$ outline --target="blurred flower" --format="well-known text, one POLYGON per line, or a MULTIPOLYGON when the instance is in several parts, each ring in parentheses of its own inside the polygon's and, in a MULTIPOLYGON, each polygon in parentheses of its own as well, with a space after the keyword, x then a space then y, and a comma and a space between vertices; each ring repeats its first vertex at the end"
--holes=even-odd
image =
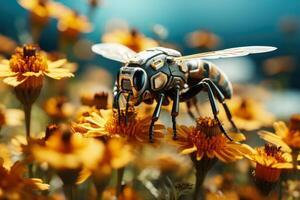
POLYGON ((90 6, 90 7, 95 8, 100 5, 102 4, 102 0, 87 0, 90 6))
POLYGON ((239 185, 236 190, 239 196, 239 199, 248 200, 266 200, 266 197, 269 200, 278 200, 278 195, 276 193, 272 193, 267 196, 267 197, 261 194, 260 192, 255 186, 251 185, 246 185, 242 184, 244 185, 239 185))
POLYGON ((82 104, 84 105, 91 106, 95 106, 95 108, 100 109, 107 109, 108 107, 108 93, 104 92, 99 92, 95 93, 84 93, 80 95, 80 99, 82 104))
POLYGON ((119 43, 124 45, 137 52, 139 52, 145 50, 145 49, 158 46, 158 43, 154 40, 145 36, 137 30, 135 29, 116 29, 112 31, 105 33, 102 37, 102 42, 111 43, 119 43))
POLYGON ((152 29, 153 33, 154 33, 161 39, 165 39, 167 38, 169 33, 167 28, 164 26, 160 24, 157 24, 153 25, 152 29))
POLYGON ((40 94, 40 91, 43 85, 44 76, 50 77, 54 79, 59 79, 67 77, 73 77, 73 73, 70 73, 68 69, 61 68, 67 61, 63 59, 53 62, 48 61, 46 57, 38 51, 36 46, 30 45, 24 45, 23 48, 17 47, 14 54, 9 61, 5 59, 0 66, 0 77, 4 77, 4 83, 13 86, 15 91, 16 96, 21 103, 22 103, 24 107, 26 127, 26 134, 28 139, 30 136, 30 129, 31 109, 32 105, 40 94))
POLYGON ((294 16, 285 16, 281 18, 279 22, 279 28, 281 32, 290 36, 296 35, 299 30, 299 25, 300 25, 298 17, 294 16))
POLYGON ((25 45, 23 48, 17 47, 14 54, 9 61, 7 60, 2 61, 0 73, 0 77, 4 77, 4 83, 5 83, 14 87, 18 90, 18 89, 22 89, 27 90, 27 89, 40 90, 42 86, 43 82, 43 78, 45 75, 50 77, 54 79, 60 79, 66 77, 73 77, 73 74, 68 71, 67 69, 61 68, 67 61, 63 59, 53 62, 47 61, 46 57, 45 57, 39 52, 35 46, 31 45, 25 45))
POLYGON ((32 154, 34 160, 40 163, 45 163, 49 164, 52 168, 56 170, 58 174, 66 185, 71 185, 75 183, 82 168, 95 166, 97 162, 103 155, 103 146, 100 142, 90 138, 83 138, 81 134, 75 133, 71 133, 69 127, 59 128, 54 130, 46 140, 44 145, 40 144, 33 144, 31 148, 32 154))
MULTIPOLYGON (((181 154, 189 154, 193 157, 198 161, 204 158, 208 158, 211 159, 216 158, 224 162, 231 162, 243 158, 243 153, 248 152, 249 147, 244 144, 239 144, 235 142, 230 142, 222 133, 218 125, 217 121, 210 118, 198 118, 196 127, 187 127, 183 125, 177 127, 178 140, 172 141, 178 148, 181 154)), ((244 135, 236 133, 232 134, 237 142, 245 139, 244 135)), ((168 132, 171 133, 174 131, 169 127, 168 132)))
MULTIPOLYGON (((272 124, 274 122, 275 118, 272 114, 267 111, 261 103, 251 98, 236 97, 228 101, 228 106, 232 114, 234 120, 238 128, 246 130, 254 130, 264 126, 268 126, 272 124)), ((221 119, 226 119, 226 117, 225 113, 222 113, 221 119)))
POLYGON ((40 34, 44 27, 49 23, 50 17, 57 17, 61 15, 67 11, 68 9, 60 3, 55 2, 50 0, 33 0, 29 1, 25 0, 18 0, 18 3, 24 8, 30 11, 30 18, 32 31, 32 35, 34 39, 35 42, 37 42, 40 36, 40 34))
POLYGON ((74 108, 71 103, 68 102, 64 96, 56 96, 58 97, 53 97, 48 99, 44 104, 44 109, 49 116, 56 122, 69 118, 73 113, 74 112, 74 108))
POLYGON ((171 151, 167 149, 165 150, 161 148, 157 149, 149 148, 144 148, 144 152, 140 153, 141 158, 140 156, 139 162, 135 163, 140 169, 150 168, 154 168, 159 170, 161 172, 161 176, 166 177, 166 176, 171 178, 173 176, 179 177, 183 177, 189 173, 187 172, 190 172, 192 165, 190 160, 186 157, 175 152, 171 151))
POLYGON ((5 106, 4 105, 0 105, 0 129, 4 126, 19 126, 23 124, 24 116, 24 114, 22 110, 16 109, 11 109, 5 108, 5 106))
POLYGON ((254 179, 255 183, 260 191, 266 196, 272 190, 279 180, 281 173, 282 169, 292 169, 293 167, 291 154, 281 151, 281 147, 277 147, 271 144, 267 144, 263 147, 257 148, 250 154, 244 155, 249 159, 255 162, 256 164, 254 175, 254 179))
POLYGON ((264 61, 263 66, 264 71, 269 75, 274 75, 282 73, 291 71, 295 68, 296 64, 296 61, 294 57, 290 56, 276 56, 278 57, 271 58, 264 61))
POLYGON ((290 119, 290 125, 288 126, 283 122, 282 121, 276 122, 273 124, 275 130, 275 134, 272 133, 267 131, 261 131, 259 132, 259 136, 266 141, 278 146, 282 147, 282 150, 286 152, 292 152, 292 150, 300 150, 300 114, 294 114, 290 119))
MULTIPOLYGON (((122 192, 118 198, 118 200, 141 200, 144 198, 141 198, 137 192, 131 187, 129 186, 125 186, 122 191, 122 192)), ((108 200, 115 199, 115 194, 116 192, 114 188, 110 188, 106 190, 105 190, 103 194, 103 200, 108 200)))
POLYGON ((98 198, 100 198, 103 194, 103 192, 108 184, 113 170, 118 170, 118 177, 120 171, 122 171, 122 176, 118 178, 118 182, 120 188, 121 187, 122 177, 123 177, 124 169, 133 159, 133 155, 131 147, 127 144, 122 139, 118 139, 110 139, 106 144, 103 152, 103 156, 99 159, 96 160, 96 165, 90 165, 82 170, 79 178, 78 183, 82 183, 84 181, 90 176, 92 176, 92 179, 96 187, 98 198))
POLYGON ((240 199, 237 193, 233 190, 231 191, 225 191, 223 192, 219 191, 216 193, 212 193, 210 192, 206 194, 206 198, 204 199, 209 200, 229 200, 227 199, 234 200, 238 200, 240 199))
POLYGON ((190 47, 203 49, 206 50, 210 50, 216 48, 220 43, 220 37, 218 36, 214 33, 207 30, 197 30, 199 31, 195 31, 188 34, 186 38, 187 38, 187 42, 190 47))
POLYGON ((0 142, 0 161, 2 165, 2 167, 4 167, 6 169, 10 169, 10 168, 12 165, 12 161, 11 156, 12 156, 10 151, 7 146, 8 145, 2 144, 0 142))
POLYGON ((83 33, 87 33, 92 31, 92 25, 85 16, 81 15, 80 16, 78 12, 71 10, 69 12, 65 12, 62 16, 59 17, 58 25, 58 29, 61 33, 64 38, 68 40, 74 40, 78 38, 79 34, 83 33))
POLYGON ((43 190, 47 190, 50 186, 46 184, 43 184, 41 179, 34 178, 30 179, 31 178, 25 178, 24 176, 26 169, 24 165, 20 162, 18 162, 14 163, 10 169, 7 169, 3 167, 3 162, 0 158, 0 173, 1 177, 0 182, 0 199, 22 200, 37 199, 38 199, 38 195, 37 195, 36 191, 43 190))
MULTIPOLYGON (((149 128, 152 116, 135 111, 134 107, 129 107, 127 114, 126 118, 126 110, 121 109, 120 116, 118 116, 118 113, 111 110, 100 110, 100 114, 93 111, 89 116, 85 117, 86 122, 78 125, 80 127, 87 130, 87 132, 83 134, 89 137, 99 137, 103 136, 114 137, 121 137, 125 139, 129 143, 136 145, 140 145, 144 143, 149 143, 149 128), (127 125, 126 123, 126 119, 127 117, 127 125)), ((164 127, 161 123, 156 123, 154 127, 154 139, 157 143, 163 136, 163 131, 164 127)))

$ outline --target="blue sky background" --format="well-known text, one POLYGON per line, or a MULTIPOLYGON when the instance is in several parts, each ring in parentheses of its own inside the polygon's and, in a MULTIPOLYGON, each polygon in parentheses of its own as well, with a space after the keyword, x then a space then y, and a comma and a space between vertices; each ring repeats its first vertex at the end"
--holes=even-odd
MULTIPOLYGON (((94 31, 82 36, 94 42, 99 42, 100 36, 104 29, 106 22, 111 19, 120 18, 126 20, 132 26, 140 30, 148 36, 154 36, 151 32, 151 27, 155 24, 159 23, 167 27, 169 31, 169 35, 168 40, 178 44, 183 48, 184 54, 194 53, 197 50, 187 49, 184 39, 186 34, 197 29, 202 28, 207 29, 222 37, 223 44, 223 48, 248 45, 269 45, 278 47, 279 51, 269 54, 252 56, 258 67, 262 59, 275 55, 292 55, 296 56, 299 62, 300 48, 300 36, 299 32, 292 37, 287 37, 278 29, 280 20, 286 17, 292 17, 298 20, 297 25, 300 25, 300 0, 190 0, 103 0, 103 6, 97 9, 93 14, 92 20, 94 27, 94 31)), ((12 37, 17 40, 20 33, 28 28, 28 12, 17 4, 16 0, 0 0, 1 4, 0 9, 0 33, 12 37)), ((58 34, 56 28, 56 20, 51 20, 50 24, 43 33, 40 46, 46 50, 54 50, 57 46, 57 42, 58 34)), ((61 2, 83 14, 88 14, 89 7, 85 0, 61 0, 61 2)), ((296 88, 300 88, 299 74, 299 65, 297 71, 291 75, 290 82, 290 86, 296 88)), ((106 63, 102 59, 96 58, 89 62, 106 63)), ((261 69, 257 68, 256 72, 260 77, 261 69)))

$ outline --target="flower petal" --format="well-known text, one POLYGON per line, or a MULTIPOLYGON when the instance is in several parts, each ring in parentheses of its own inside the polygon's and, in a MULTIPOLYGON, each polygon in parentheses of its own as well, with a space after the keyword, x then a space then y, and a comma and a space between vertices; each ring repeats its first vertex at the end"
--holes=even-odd
POLYGON ((25 81, 26 81, 28 77, 26 77, 18 78, 18 76, 14 76, 12 77, 8 77, 3 80, 3 82, 14 87, 18 86, 19 85, 25 81))
POLYGON ((65 59, 61 59, 53 62, 49 62, 48 64, 48 68, 50 68, 50 69, 62 67, 63 65, 67 63, 67 60, 65 59))
POLYGON ((270 132, 266 131, 260 131, 258 134, 260 137, 266 141, 271 143, 279 147, 281 147, 282 151, 289 152, 291 152, 291 148, 278 136, 270 132))

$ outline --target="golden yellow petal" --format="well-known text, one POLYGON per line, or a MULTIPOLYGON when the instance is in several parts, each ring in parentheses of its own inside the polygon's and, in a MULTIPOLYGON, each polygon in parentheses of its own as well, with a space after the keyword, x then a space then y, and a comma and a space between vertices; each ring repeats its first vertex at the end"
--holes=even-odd
POLYGON ((83 168, 80 172, 78 178, 76 182, 78 184, 80 184, 87 180, 91 175, 91 171, 86 168, 83 168))
POLYGON ((197 160, 201 160, 203 158, 204 154, 204 152, 200 151, 202 152, 198 151, 196 154, 196 158, 197 160))
POLYGON ((4 77, 15 76, 17 73, 10 71, 0 71, 0 77, 4 77))
POLYGON ((280 121, 278 122, 276 122, 272 125, 274 126, 275 132, 279 137, 284 138, 287 136, 289 130, 288 129, 288 128, 284 122, 280 121))
POLYGON ((33 181, 34 185, 39 189, 42 190, 48 190, 49 189, 49 185, 44 183, 43 182, 41 179, 37 178, 32 178, 29 180, 33 181))
POLYGON ((291 152, 291 148, 278 136, 270 132, 266 131, 259 131, 258 135, 263 139, 266 141, 271 143, 279 147, 281 147, 282 150, 286 152, 291 152))
POLYGON ((270 166, 273 168, 284 169, 292 169, 293 168, 293 164, 291 163, 276 163, 270 166))
POLYGON ((44 73, 41 71, 37 72, 26 72, 21 75, 26 77, 30 76, 33 76, 38 77, 42 75, 44 73))
POLYGON ((240 133, 229 132, 229 136, 235 141, 239 142, 247 140, 246 139, 246 138, 244 134, 240 133))
POLYGON ((14 87, 18 86, 19 85, 28 79, 26 78, 28 77, 22 77, 19 81, 17 76, 12 76, 14 77, 8 77, 3 80, 3 82, 14 87))
POLYGON ((45 73, 48 77, 59 80, 59 79, 63 78, 67 78, 74 77, 74 74, 73 74, 69 72, 48 72, 46 73, 45 73))
POLYGON ((48 68, 50 69, 62 67, 63 65, 67 63, 67 60, 65 59, 61 59, 53 62, 48 61, 48 68))
POLYGON ((197 150, 196 146, 193 146, 193 147, 185 149, 181 151, 181 154, 190 154, 196 151, 197 151, 197 150))

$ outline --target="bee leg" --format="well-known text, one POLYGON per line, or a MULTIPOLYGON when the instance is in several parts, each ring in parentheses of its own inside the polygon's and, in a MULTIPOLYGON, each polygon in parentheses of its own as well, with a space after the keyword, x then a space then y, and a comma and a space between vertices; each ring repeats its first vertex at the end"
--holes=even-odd
POLYGON ((194 115, 191 110, 191 103, 190 100, 186 101, 187 111, 187 112, 192 119, 195 120, 196 120, 196 117, 194 115))
POLYGON ((231 141, 233 141, 233 140, 227 133, 223 126, 218 117, 219 110, 215 100, 215 98, 211 88, 209 84, 205 82, 201 82, 205 88, 207 88, 208 95, 210 103, 213 113, 214 117, 218 124, 220 129, 227 138, 231 141))
POLYGON ((176 121, 176 117, 178 116, 179 110, 179 100, 180 90, 180 86, 178 85, 175 86, 176 91, 175 98, 173 101, 172 112, 171 112, 173 127, 173 139, 176 140, 177 138, 176 121))
POLYGON ((163 93, 160 93, 159 96, 159 98, 153 114, 152 119, 149 130, 149 142, 152 143, 154 142, 154 124, 158 119, 161 111, 161 107, 165 96, 163 93))
POLYGON ((217 86, 216 86, 214 82, 207 78, 203 80, 203 81, 208 83, 214 91, 214 92, 216 95, 219 101, 222 105, 225 111, 227 118, 237 133, 241 132, 240 131, 235 124, 232 118, 232 115, 225 101, 225 97, 224 96, 217 86))
POLYGON ((119 91, 115 94, 114 98, 113 107, 117 109, 118 113, 118 122, 120 126, 121 122, 121 118, 120 120, 121 116, 120 116, 121 114, 119 102, 120 95, 123 93, 120 91, 119 91))

